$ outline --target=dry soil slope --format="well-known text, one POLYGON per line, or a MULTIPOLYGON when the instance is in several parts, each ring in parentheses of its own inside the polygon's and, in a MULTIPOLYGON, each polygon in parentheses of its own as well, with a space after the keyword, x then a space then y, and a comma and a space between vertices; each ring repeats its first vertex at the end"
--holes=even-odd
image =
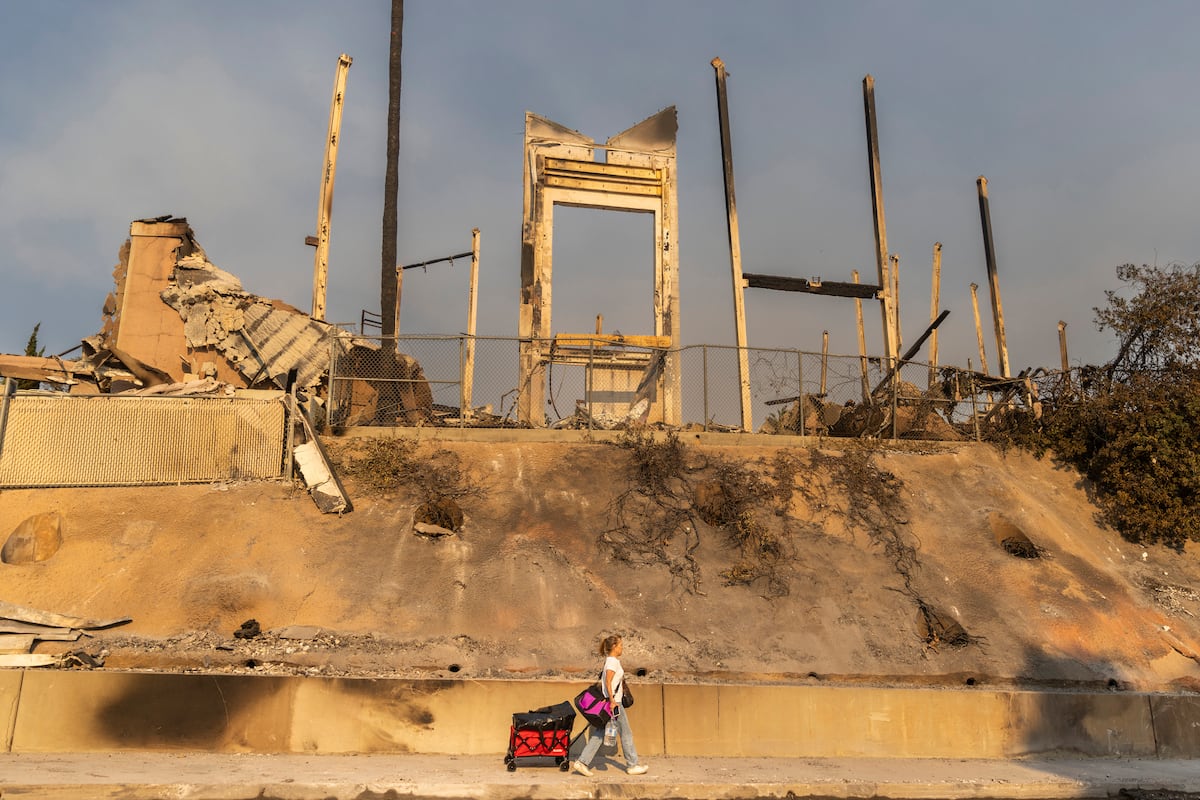
MULTIPOLYGON (((321 515, 302 490, 271 483, 107 489, 10 490, 0 493, 0 537, 33 513, 55 510, 63 516, 64 543, 54 558, 32 565, 0 565, 0 600, 93 618, 132 617, 134 622, 73 645, 40 644, 38 653, 71 647, 109 648, 109 667, 237 669, 247 664, 335 673, 489 676, 586 675, 595 665, 591 647, 600 631, 626 633, 626 665, 665 680, 861 681, 879 683, 1103 685, 1113 680, 1128 688, 1178 690, 1200 685, 1200 666, 1185 653, 1200 636, 1195 620, 1200 574, 1190 555, 1133 546, 1099 525, 1078 474, 1046 461, 976 445, 957 445, 923 453, 881 447, 866 454, 877 473, 894 476, 897 504, 876 531, 849 524, 847 511, 863 500, 829 478, 841 452, 783 449, 799 466, 790 500, 764 497, 759 512, 790 546, 788 595, 768 597, 764 585, 726 585, 720 575, 738 556, 718 529, 700 524, 696 587, 662 565, 634 566, 616 561, 600 539, 612 525, 611 502, 628 487, 629 452, 611 444, 422 444, 421 455, 448 450, 484 495, 463 500, 464 523, 457 535, 433 540, 412 533, 417 499, 405 491, 373 497, 348 480, 356 508, 344 516, 321 515), (960 623, 972 639, 965 647, 929 646, 921 640, 916 597, 960 623), (318 626, 337 634, 306 645, 284 641, 233 642, 230 634, 251 617, 268 630, 290 625, 318 626), (1018 527, 1044 552, 1040 559, 1016 559, 997 544, 993 530, 998 518, 1018 527), (914 555, 905 583, 888 540, 914 555)), ((734 463, 766 473, 782 448, 685 446, 690 464, 734 463)))

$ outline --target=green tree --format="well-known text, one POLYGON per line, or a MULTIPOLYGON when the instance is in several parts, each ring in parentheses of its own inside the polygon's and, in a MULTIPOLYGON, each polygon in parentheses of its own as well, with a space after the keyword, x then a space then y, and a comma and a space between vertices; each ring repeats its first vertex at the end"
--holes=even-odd
POLYGON ((1095 309, 1098 329, 1114 331, 1118 340, 1118 354, 1105 366, 1084 368, 1073 385, 1061 387, 1047 407, 1036 445, 1053 449, 1057 456, 1075 465, 1090 481, 1106 520, 1126 538, 1139 543, 1159 543, 1181 550, 1188 541, 1200 541, 1200 264, 1188 267, 1177 265, 1167 267, 1123 265, 1116 276, 1133 291, 1127 295, 1116 291, 1106 291, 1107 306, 1095 309))
MULTIPOLYGON (((41 357, 44 355, 44 346, 39 347, 38 335, 40 327, 40 322, 35 324, 27 343, 24 352, 24 356, 41 357)), ((39 387, 39 382, 35 380, 17 380, 17 389, 35 389, 39 387)))

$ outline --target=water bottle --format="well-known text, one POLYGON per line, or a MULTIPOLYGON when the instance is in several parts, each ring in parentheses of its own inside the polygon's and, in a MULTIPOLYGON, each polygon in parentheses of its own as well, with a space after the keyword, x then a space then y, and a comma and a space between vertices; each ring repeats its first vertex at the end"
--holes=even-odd
POLYGON ((611 746, 616 743, 617 735, 617 726, 615 718, 611 718, 606 725, 604 736, 604 745, 611 746))

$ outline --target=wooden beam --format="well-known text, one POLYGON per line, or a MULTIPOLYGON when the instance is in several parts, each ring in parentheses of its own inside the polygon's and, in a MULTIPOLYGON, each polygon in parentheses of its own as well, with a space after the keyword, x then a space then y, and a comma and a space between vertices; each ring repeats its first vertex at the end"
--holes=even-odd
POLYGON ((718 57, 712 60, 711 64, 715 70, 725 190, 727 206, 727 222, 735 311, 735 325, 738 353, 741 423, 742 429, 747 432, 753 431, 751 399, 743 288, 743 279, 733 166, 726 83, 726 71, 722 60, 718 57))
MULTIPOLYGON (((933 246, 931 288, 931 298, 930 321, 935 320, 939 312, 940 296, 941 256, 942 244, 936 241, 933 246)), ((937 331, 935 330, 930 339, 928 385, 933 386, 937 377, 938 354, 938 346, 937 331)))
POLYGON ((580 176, 593 175, 620 178, 622 183, 637 181, 652 183, 661 183, 663 171, 656 168, 616 165, 600 162, 563 159, 547 157, 543 163, 543 175, 575 175, 580 176))
POLYGON ((344 53, 339 56, 331 102, 329 122, 322 172, 322 178, 319 202, 314 267, 312 307, 312 318, 319 320, 325 320, 327 289, 329 241, 335 177, 346 78, 352 59, 344 53))
POLYGON ((809 279, 749 273, 743 273, 744 285, 748 288, 762 288, 781 291, 789 291, 831 296, 867 299, 877 299, 881 287, 868 284, 828 281, 814 281, 809 279))
POLYGON ((465 417, 473 416, 473 383, 476 343, 478 273, 480 256, 480 228, 472 228, 472 256, 469 282, 467 332, 461 385, 460 412, 465 417))
POLYGON ((606 334, 557 334, 554 338, 554 347, 562 347, 617 346, 621 345, 653 349, 670 349, 673 340, 669 336, 606 334))
POLYGON ((977 179, 977 186, 988 278, 993 315, 994 331, 996 338, 1000 372, 1003 377, 1010 377, 1010 367, 1007 349, 1005 324, 1004 322, 991 224, 987 183, 986 177, 981 175, 977 179))
POLYGON ((542 181, 545 186, 572 190, 597 192, 607 194, 625 194, 641 196, 662 197, 662 184, 644 184, 632 182, 622 182, 604 181, 545 174, 542 181))
POLYGON ((894 375, 898 375, 901 368, 914 357, 926 340, 949 315, 949 309, 943 311, 927 328, 914 344, 896 361, 894 365, 875 388, 871 395, 877 394, 881 388, 887 385, 894 375))
MULTIPOLYGON (((868 361, 862 303, 861 298, 855 298, 857 328, 860 363, 862 398, 864 402, 870 402, 870 390, 868 374, 868 361)), ((859 283, 859 272, 855 269, 852 274, 854 283, 859 283)))
POLYGON ((977 336, 978 346, 982 371, 984 375, 989 374, 986 356, 984 340, 981 322, 977 295, 978 285, 971 282, 970 287, 971 299, 977 336))
POLYGON ((875 249, 878 283, 882 288, 879 297, 881 302, 884 354, 887 359, 894 361, 898 355, 899 345, 896 334, 896 313, 893 299, 890 295, 890 265, 887 240, 875 105, 874 78, 868 74, 863 81, 863 90, 871 193, 875 238, 875 249))

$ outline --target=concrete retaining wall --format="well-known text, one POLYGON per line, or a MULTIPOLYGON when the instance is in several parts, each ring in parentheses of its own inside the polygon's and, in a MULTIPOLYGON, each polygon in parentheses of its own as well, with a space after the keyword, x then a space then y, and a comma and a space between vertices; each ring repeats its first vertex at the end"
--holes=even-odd
MULTIPOLYGON (((511 714, 572 698, 584 684, 544 681, 458 681, 314 678, 282 676, 169 674, 30 670, 0 672, 0 731, 6 751, 34 753, 139 750, 287 753, 390 753, 502 754, 507 746, 511 714)), ((630 714, 639 751, 645 755, 712 756, 1000 758, 1061 752, 1090 756, 1200 758, 1200 697, 1135 694, 857 688, 805 686, 636 684, 637 702, 630 714)))

